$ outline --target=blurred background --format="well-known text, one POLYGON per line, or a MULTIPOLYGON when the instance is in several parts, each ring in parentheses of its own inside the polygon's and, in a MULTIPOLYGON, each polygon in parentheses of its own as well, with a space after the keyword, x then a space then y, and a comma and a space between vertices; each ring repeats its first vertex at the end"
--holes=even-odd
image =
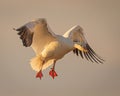
POLYGON ((120 0, 8 0, 0 0, 0 96, 35 96, 33 95, 40 96, 120 96, 120 51, 119 53, 120 45, 120 0), (78 57, 72 53, 66 54, 64 58, 58 61, 56 65, 56 72, 58 73, 58 77, 53 80, 48 74, 50 69, 49 68, 43 72, 44 76, 41 80, 35 78, 35 72, 31 68, 29 64, 30 59, 35 56, 34 52, 33 52, 32 48, 26 48, 22 46, 22 42, 18 37, 17 32, 14 31, 13 28, 17 28, 29 21, 38 18, 46 18, 52 30, 57 34, 63 34, 74 25, 80 25, 84 30, 85 35, 89 43, 92 47, 102 58, 106 60, 104 64, 100 64, 92 63, 86 60, 81 59, 81 57, 78 57))

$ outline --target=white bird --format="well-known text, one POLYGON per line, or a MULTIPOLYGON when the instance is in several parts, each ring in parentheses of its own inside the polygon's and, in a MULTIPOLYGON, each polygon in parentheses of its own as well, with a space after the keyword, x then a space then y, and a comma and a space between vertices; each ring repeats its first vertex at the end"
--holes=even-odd
POLYGON ((21 27, 17 29, 13 29, 20 32, 18 32, 18 35, 20 35, 20 39, 22 39, 23 44, 25 47, 29 47, 31 46, 36 54, 36 57, 32 58, 30 63, 33 70, 34 70, 37 72, 36 77, 41 79, 43 77, 42 70, 46 69, 48 67, 53 64, 53 66, 50 71, 49 74, 53 79, 57 76, 57 73, 55 71, 55 67, 56 61, 64 57, 64 55, 71 51, 73 51, 77 56, 79 55, 83 58, 85 57, 86 59, 91 61, 94 62, 99 63, 103 63, 104 60, 97 55, 89 45, 86 40, 84 36, 83 29, 78 25, 74 26, 69 30, 62 36, 61 35, 57 35, 51 31, 51 30, 47 23, 46 19, 42 18, 38 18, 40 19, 33 20, 29 22, 21 27))

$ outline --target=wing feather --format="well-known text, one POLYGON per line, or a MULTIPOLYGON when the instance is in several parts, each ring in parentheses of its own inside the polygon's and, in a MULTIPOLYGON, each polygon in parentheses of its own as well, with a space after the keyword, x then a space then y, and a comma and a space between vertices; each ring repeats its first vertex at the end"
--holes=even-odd
MULTIPOLYGON (((83 52, 79 50, 79 53, 82 58, 84 58, 82 53, 83 52)), ((78 49, 77 48, 77 50, 78 50, 78 49)))
POLYGON ((86 52, 83 52, 86 59, 89 60, 86 52))
POLYGON ((30 47, 31 46, 34 50, 36 53, 37 54, 38 54, 42 51, 44 47, 52 41, 55 40, 55 36, 56 36, 51 30, 49 26, 44 18, 39 18, 41 19, 34 20, 30 22, 27 23, 21 27, 17 29, 14 30, 18 31, 18 36, 19 34, 21 41, 22 39, 23 46, 28 47, 30 47))
POLYGON ((89 45, 87 41, 84 36, 83 29, 79 26, 78 25, 73 27, 64 34, 64 37, 68 37, 76 44, 80 45, 81 46, 86 50, 87 50, 87 52, 83 52, 83 51, 76 48, 72 51, 78 56, 80 54, 80 55, 83 59, 85 56, 86 59, 92 61, 90 62, 103 63, 104 60, 98 56, 95 52, 89 45), (79 54, 78 53, 79 51, 79 54))
POLYGON ((15 30, 20 32, 18 32, 18 35, 20 35, 20 39, 22 40, 23 44, 25 47, 29 47, 32 43, 33 36, 34 32, 30 31, 29 28, 28 29, 26 25, 21 27, 17 29, 15 30))

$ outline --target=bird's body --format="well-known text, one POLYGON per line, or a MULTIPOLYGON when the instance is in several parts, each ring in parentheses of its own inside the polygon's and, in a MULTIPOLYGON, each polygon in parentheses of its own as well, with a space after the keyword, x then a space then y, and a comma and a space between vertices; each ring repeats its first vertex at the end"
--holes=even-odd
POLYGON ((46 54, 49 54, 55 57, 52 58, 56 58, 59 59, 65 55, 65 54, 74 49, 74 45, 72 41, 68 38, 62 37, 64 36, 56 35, 56 38, 58 39, 53 39, 52 41, 47 43, 44 48, 40 50, 41 46, 40 48, 41 44, 39 41, 33 43, 32 46, 32 47, 36 53, 38 55, 42 54, 43 57, 52 57, 46 54))
POLYGON ((98 56, 97 55, 88 44, 86 40, 82 31, 82 28, 79 26, 78 25, 73 27, 69 30, 62 36, 60 35, 56 35, 56 34, 52 32, 45 19, 38 19, 33 21, 32 21, 17 29, 15 30, 19 31, 18 35, 20 35, 20 39, 22 39, 23 45, 27 47, 31 46, 35 52, 36 54, 36 56, 32 59, 31 60, 31 65, 33 69, 34 70, 38 72, 36 76, 37 77, 41 78, 43 76, 41 71, 46 68, 53 64, 53 67, 49 74, 54 78, 57 74, 54 70, 56 61, 62 58, 63 58, 64 55, 71 51, 73 51, 76 55, 80 54, 83 59, 83 53, 85 57, 85 58, 90 61, 98 63, 102 63, 103 59, 102 59, 98 56))
POLYGON ((59 38, 56 40, 48 44, 42 52, 43 53, 41 53, 43 57, 46 57, 46 59, 49 58, 57 60, 60 59, 66 54, 74 48, 73 44, 69 44, 71 43, 67 44, 67 42, 63 41, 62 39, 66 40, 66 38, 63 38, 61 35, 61 38, 59 38))
MULTIPOLYGON (((60 59, 66 54, 74 49, 74 44, 71 40, 71 39, 58 35, 56 35, 56 39, 54 39, 50 42, 46 44, 42 50, 40 50, 41 42, 40 44, 38 39, 38 41, 33 43, 32 47, 36 53, 36 54, 38 57, 41 56, 40 58, 44 61, 45 61, 45 62, 42 67, 42 70, 45 69, 52 64, 53 64, 53 62, 58 60, 60 59), (34 46, 36 45, 37 47, 34 46), (47 63, 50 62, 52 63, 47 63)), ((40 69, 40 67, 37 67, 37 69, 35 69, 37 71, 41 70, 40 69)), ((34 62, 30 64, 36 65, 34 63, 34 62)), ((33 70, 34 68, 34 67, 33 65, 33 70)))

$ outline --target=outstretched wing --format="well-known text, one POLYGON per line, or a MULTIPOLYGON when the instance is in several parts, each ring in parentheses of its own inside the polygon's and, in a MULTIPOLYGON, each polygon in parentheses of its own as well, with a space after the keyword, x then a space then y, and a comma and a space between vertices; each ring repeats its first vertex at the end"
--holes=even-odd
POLYGON ((22 40, 23 45, 26 47, 32 46, 32 47, 37 54, 37 52, 41 52, 41 51, 45 46, 45 45, 54 40, 55 40, 55 34, 52 32, 51 31, 45 19, 41 18, 42 19, 39 19, 29 22, 21 27, 17 29, 14 30, 18 31, 18 35, 19 35, 21 40, 22 40))
POLYGON ((79 45, 85 49, 86 50, 88 51, 85 52, 80 50, 76 48, 72 51, 78 56, 80 55, 82 58, 86 58, 86 59, 91 61, 94 62, 99 63, 103 63, 104 60, 98 56, 95 52, 90 46, 84 36, 83 29, 79 26, 78 25, 73 27, 64 34, 65 37, 69 37, 74 43, 79 45))

